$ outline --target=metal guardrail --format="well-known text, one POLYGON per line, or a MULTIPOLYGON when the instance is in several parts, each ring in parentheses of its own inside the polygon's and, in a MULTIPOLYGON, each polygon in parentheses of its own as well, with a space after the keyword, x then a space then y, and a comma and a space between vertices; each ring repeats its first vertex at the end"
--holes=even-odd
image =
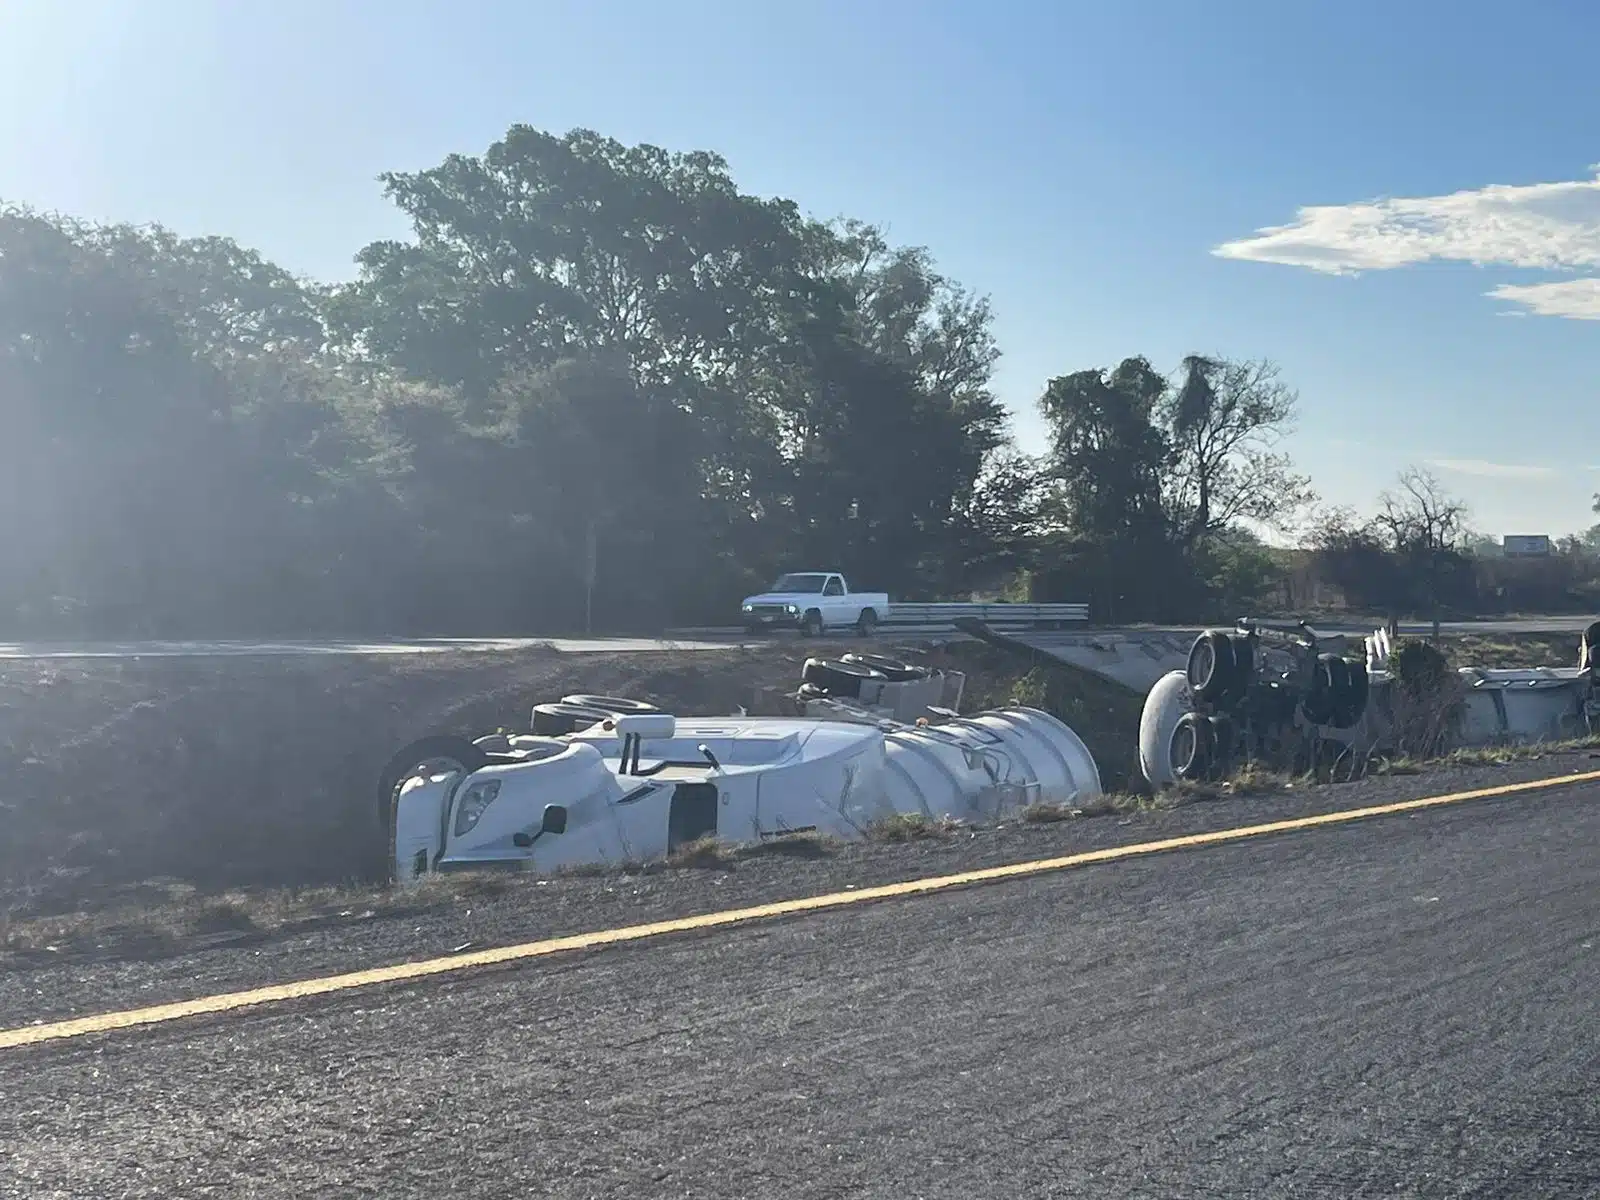
POLYGON ((880 620, 880 624, 887 627, 949 625, 959 619, 977 620, 992 625, 1045 625, 1088 621, 1088 605, 1080 603, 1035 604, 1029 603, 911 603, 891 602, 888 615, 880 620))
MULTIPOLYGON (((1083 623, 1088 621, 1088 605, 1080 603, 1036 604, 983 603, 891 603, 889 614, 878 622, 881 630, 898 634, 941 634, 957 632, 955 622, 962 619, 977 620, 997 630, 1020 631, 1083 623)), ((741 626, 680 628, 667 631, 667 637, 725 636, 734 638, 745 632, 741 626)), ((775 631, 792 627, 780 625, 775 631)))

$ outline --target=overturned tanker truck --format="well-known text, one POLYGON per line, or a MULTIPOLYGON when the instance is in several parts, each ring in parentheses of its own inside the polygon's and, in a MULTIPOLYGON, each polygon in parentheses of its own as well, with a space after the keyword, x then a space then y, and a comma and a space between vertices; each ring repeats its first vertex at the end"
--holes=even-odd
POLYGON ((939 702, 951 689, 940 673, 869 655, 847 655, 838 661, 810 660, 787 715, 685 717, 631 699, 581 695, 534 707, 530 733, 481 737, 431 736, 412 743, 393 756, 380 781, 379 814, 386 832, 390 877, 407 885, 433 872, 496 866, 543 873, 570 866, 655 861, 705 837, 745 844, 801 833, 860 839, 874 824, 898 815, 988 822, 1031 803, 1073 804, 1101 793, 1100 773, 1087 747, 1067 725, 1038 709, 1011 705, 962 718, 939 702))
MULTIPOLYGON (((1343 634, 1321 635, 1304 622, 1282 623, 1241 619, 1233 630, 1207 629, 1192 644, 1185 670, 1170 672, 1157 681, 1146 697, 1139 732, 1140 770, 1152 786, 1222 777, 1247 760, 1300 772, 1309 768, 1327 754, 1365 754, 1393 749, 1396 721, 1395 681, 1389 667, 1393 645, 1384 629, 1358 641, 1359 658, 1343 634)), ((1600 622, 1595 622, 1581 635, 1576 668, 1491 669, 1458 667, 1461 690, 1451 733, 1455 745, 1470 746, 1553 740, 1600 731, 1600 622)))

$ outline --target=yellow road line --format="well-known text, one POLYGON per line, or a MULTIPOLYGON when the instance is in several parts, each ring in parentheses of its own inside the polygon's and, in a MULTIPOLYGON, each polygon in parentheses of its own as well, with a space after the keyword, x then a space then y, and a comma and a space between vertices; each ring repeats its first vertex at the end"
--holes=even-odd
POLYGON ((815 896, 652 923, 603 930, 193 999, 184 1001, 0 1031, 0 1050, 209 1014, 218 1014, 378 985, 408 981, 569 952, 643 940, 675 933, 701 930, 1017 878, 1182 849, 1234 842, 1271 834, 1298 831, 1483 799, 1600 780, 1600 770, 1147 842, 815 896))

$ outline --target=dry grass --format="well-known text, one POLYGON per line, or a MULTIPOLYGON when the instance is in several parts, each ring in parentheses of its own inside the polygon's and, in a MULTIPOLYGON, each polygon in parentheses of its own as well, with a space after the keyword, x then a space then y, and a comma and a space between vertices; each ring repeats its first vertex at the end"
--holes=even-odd
POLYGON ((870 842, 893 844, 927 840, 945 839, 964 832, 970 832, 971 828, 968 824, 951 817, 931 819, 920 814, 897 814, 878 821, 867 827, 864 834, 866 840, 870 842))
POLYGON ((158 957, 198 945, 255 941, 338 924, 354 923, 384 916, 399 916, 491 899, 504 894, 514 884, 501 873, 460 873, 431 876, 414 888, 334 887, 236 890, 218 895, 204 895, 188 884, 171 881, 148 884, 95 909, 45 915, 0 913, 0 950, 27 956, 89 956, 113 952, 120 956, 158 957))
POLYGON ((1536 760, 1553 754, 1600 750, 1600 735, 1577 738, 1457 748, 1430 758, 1416 758, 1408 756, 1375 759, 1369 766, 1367 773, 1380 776, 1421 774, 1431 767, 1453 766, 1500 765, 1516 762, 1536 760))
POLYGON ((678 868, 718 868, 730 866, 737 859, 735 846, 712 835, 708 835, 691 842, 679 848, 666 859, 666 866, 678 868))
POLYGON ((1574 633, 1510 634, 1447 634, 1442 636, 1440 645, 1454 665, 1490 668, 1577 667, 1579 635, 1574 633))

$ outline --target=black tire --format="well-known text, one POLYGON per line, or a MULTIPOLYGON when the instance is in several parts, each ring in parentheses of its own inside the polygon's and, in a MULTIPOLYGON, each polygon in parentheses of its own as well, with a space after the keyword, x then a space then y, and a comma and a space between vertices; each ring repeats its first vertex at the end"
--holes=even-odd
POLYGON ((586 729, 594 724, 617 715, 603 709, 561 702, 535 705, 532 710, 531 732, 538 735, 551 736, 560 736, 586 729))
POLYGON ((1586 628, 1580 640, 1580 668, 1585 668, 1593 672, 1600 673, 1600 621, 1596 621, 1586 628))
POLYGON ((1324 655, 1320 656, 1325 663, 1331 701, 1330 710, 1326 723, 1334 729, 1347 728, 1349 703, 1353 686, 1349 662, 1340 656, 1324 655))
POLYGON ((810 609, 802 616, 800 626, 801 635, 805 637, 820 637, 824 631, 824 625, 820 610, 810 609))
MULTIPOLYGON (((1336 706, 1341 693, 1336 690, 1335 673, 1338 669, 1331 664, 1344 661, 1333 654, 1325 654, 1319 656, 1314 666, 1312 684, 1302 703, 1302 708, 1307 719, 1317 725, 1331 724, 1335 718, 1336 706)), ((1347 679, 1347 672, 1339 676, 1347 679)))
POLYGON ((1210 630, 1197 637, 1191 648, 1186 665, 1186 672, 1191 689, 1198 698, 1207 702, 1219 701, 1232 690, 1235 677, 1233 642, 1224 631, 1210 630))
POLYGON ((1207 719, 1210 735, 1210 748, 1208 774, 1213 775, 1219 774, 1229 766, 1233 750, 1235 738, 1234 724, 1231 718, 1224 714, 1211 714, 1207 719))
POLYGON ((823 690, 833 697, 859 698, 862 684, 868 681, 884 681, 887 677, 878 670, 856 662, 810 658, 804 663, 801 680, 823 690))
POLYGON ((623 715, 634 713, 656 713, 662 711, 656 706, 645 702, 627 698, 584 694, 562 696, 560 703, 564 705, 572 705, 584 708, 597 709, 610 714, 623 715))
POLYGON ((1249 635, 1231 634, 1229 639, 1233 656, 1233 682, 1229 695, 1230 699, 1236 701, 1243 699, 1255 674, 1256 663, 1255 642, 1249 635))
POLYGON ((869 638, 875 635, 878 625, 878 618, 875 610, 865 607, 859 615, 857 623, 857 633, 864 638, 869 638))
POLYGON ((487 753, 467 738, 454 735, 429 735, 406 745, 389 760, 380 775, 378 805, 379 817, 384 839, 385 853, 383 877, 392 883, 395 851, 395 813, 400 785, 422 764, 434 760, 454 761, 467 775, 480 769, 490 761, 487 753))
POLYGON ((1189 712, 1180 717, 1172 735, 1169 746, 1174 774, 1181 780, 1193 781, 1205 778, 1210 771, 1212 756, 1212 729, 1208 720, 1199 713, 1189 712))
POLYGON ((914 666, 886 656, 867 653, 849 652, 841 656, 840 661, 869 668, 878 672, 891 682, 905 682, 928 678, 931 672, 926 668, 914 666))
POLYGON ((1369 698, 1369 677, 1364 663, 1357 663, 1340 657, 1330 662, 1330 674, 1333 685, 1334 702, 1331 722, 1336 729, 1352 729, 1363 717, 1369 698))

